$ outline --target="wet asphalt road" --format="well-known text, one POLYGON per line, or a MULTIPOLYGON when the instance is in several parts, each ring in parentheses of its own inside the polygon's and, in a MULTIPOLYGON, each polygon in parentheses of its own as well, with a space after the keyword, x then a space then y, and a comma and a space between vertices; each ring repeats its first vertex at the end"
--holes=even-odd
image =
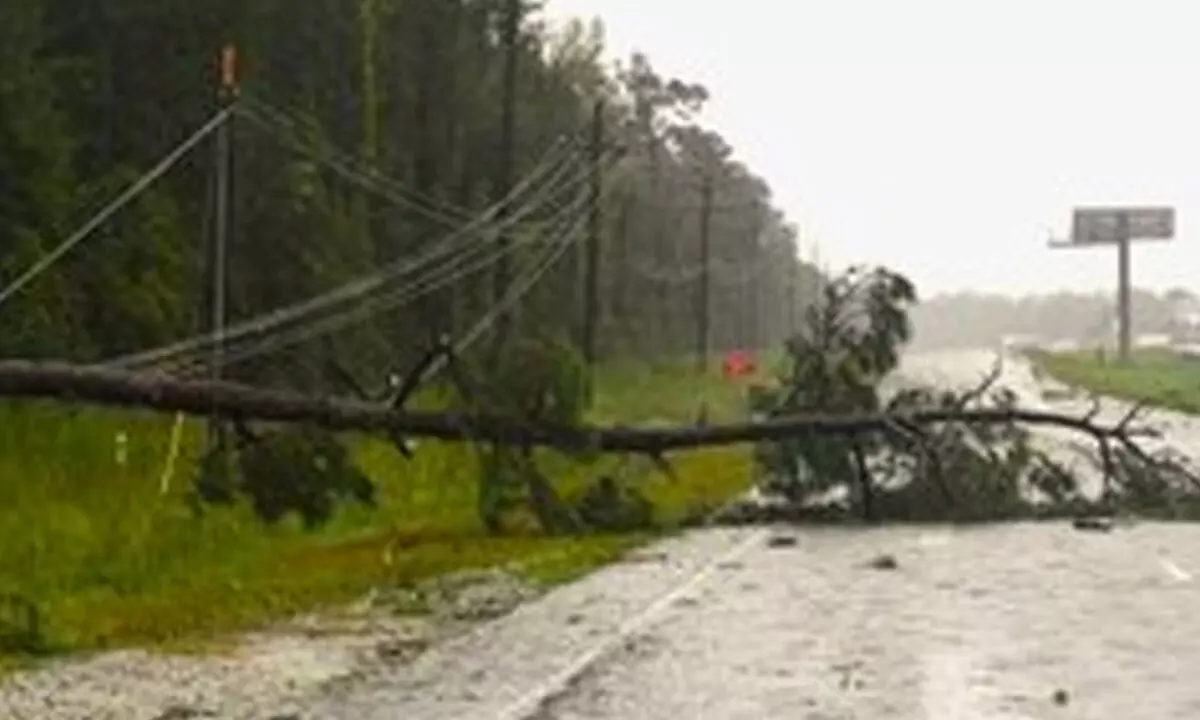
MULTIPOLYGON (((735 553, 738 559, 718 561, 697 583, 688 580, 697 570, 684 571, 641 610, 627 610, 623 627, 595 628, 590 643, 570 649, 535 680, 513 681, 499 696, 482 693, 478 704, 451 715, 430 707, 429 717, 559 720, 661 718, 789 718, 834 719, 917 718, 967 720, 978 718, 1200 718, 1200 691, 1187 670, 1200 664, 1200 586, 1192 577, 1200 568, 1200 526, 1149 524, 1122 527, 1112 534, 1081 533, 1062 522, 949 530, 944 528, 802 529, 795 548, 767 548, 763 536, 721 535, 731 531, 709 531, 678 541, 681 549, 722 540, 711 555, 735 553), (894 554, 900 567, 889 572, 864 566, 881 553, 894 554)), ((902 367, 903 380, 972 387, 993 365, 991 352, 916 355, 902 367)), ((1009 360, 1001 382, 1017 392, 1024 407, 1084 412, 1086 402, 1047 403, 1024 362, 1009 360)), ((1086 475, 1091 451, 1069 432, 1038 432, 1045 448, 1086 475)), ((1200 447, 1200 434, 1191 420, 1158 413, 1150 420, 1169 429, 1169 442, 1186 451, 1200 447)), ((643 587, 655 574, 604 581, 603 574, 583 582, 607 589, 643 587)), ((1107 402, 1101 417, 1119 418, 1125 407, 1107 402)), ((551 619, 541 625, 542 638, 563 632, 551 619)), ((518 663, 500 661, 493 673, 515 672, 518 663)), ((404 712, 371 717, 411 717, 404 712)))
POLYGON ((1064 523, 953 530, 893 528, 870 531, 804 530, 795 548, 771 549, 757 543, 741 560, 674 605, 654 624, 640 631, 536 716, 543 720, 666 718, 756 719, 917 718, 968 720, 975 718, 1200 718, 1200 688, 1189 675, 1200 663, 1200 589, 1189 573, 1200 568, 1200 527, 1143 524, 1105 535, 1076 532, 1064 523), (878 571, 864 565, 881 551, 895 555, 899 568, 878 571))
POLYGON ((1200 687, 1189 675, 1200 663, 1200 586, 1191 576, 1200 570, 1200 526, 1145 524, 1122 527, 1109 534, 1079 532, 1062 522, 968 528, 892 527, 867 530, 832 528, 783 531, 797 538, 795 547, 769 547, 765 530, 705 530, 668 542, 641 562, 615 565, 458 641, 432 651, 414 663, 306 706, 303 718, 463 720, 810 719, 1142 718, 1200 718, 1200 687), (869 567, 882 552, 897 559, 893 571, 869 567))

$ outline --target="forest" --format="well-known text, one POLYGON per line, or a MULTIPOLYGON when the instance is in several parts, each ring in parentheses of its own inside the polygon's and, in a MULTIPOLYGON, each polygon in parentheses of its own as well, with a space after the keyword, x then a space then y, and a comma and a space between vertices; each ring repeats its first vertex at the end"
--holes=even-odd
MULTIPOLYGON (((1033 336, 1045 342, 1068 340, 1088 346, 1113 342, 1115 315, 1115 291, 1108 293, 1060 292, 1009 298, 998 294, 965 293, 931 295, 913 309, 912 317, 915 327, 914 348, 926 349, 995 347, 1005 335, 1033 336)), ((1137 334, 1170 334, 1174 329, 1179 313, 1191 312, 1198 302, 1195 294, 1184 288, 1175 288, 1162 293, 1136 287, 1132 294, 1132 321, 1137 334)))
POLYGON ((227 321, 233 328, 409 260, 441 252, 441 266, 387 279, 370 305, 279 341, 250 343, 228 353, 226 372, 237 379, 321 390, 335 384, 330 366, 372 379, 427 352, 434 337, 475 335, 505 289, 522 278, 538 276, 495 333, 576 341, 582 332, 587 265, 597 272, 596 353, 608 359, 660 360, 708 348, 767 347, 783 339, 816 283, 816 272, 796 260, 797 229, 772 201, 770 189, 702 119, 709 92, 686 78, 665 77, 640 53, 611 67, 603 57, 604 28, 599 19, 550 28, 540 3, 523 0, 360 0, 356 2, 11 0, 0 35, 0 278, 15 279, 221 109, 219 61, 223 47, 235 47, 239 112, 231 116, 229 190, 222 193, 216 142, 207 136, 157 182, 0 306, 0 351, 4 356, 100 363, 194 337, 211 328, 211 248, 217 223, 226 223, 227 321), (703 303, 712 311, 708 334, 697 323, 703 303))

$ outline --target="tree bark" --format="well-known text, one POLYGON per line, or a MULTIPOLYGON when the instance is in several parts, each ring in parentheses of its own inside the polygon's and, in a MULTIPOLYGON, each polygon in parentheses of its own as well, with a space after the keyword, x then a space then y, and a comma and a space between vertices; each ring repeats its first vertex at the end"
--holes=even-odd
POLYGON ((654 429, 564 425, 529 422, 505 417, 456 413, 424 413, 394 410, 379 402, 310 396, 295 392, 261 389, 235 383, 181 380, 159 375, 130 373, 69 364, 0 360, 0 397, 59 400, 205 416, 215 415, 235 420, 317 424, 331 430, 390 433, 460 442, 490 442, 581 451, 657 454, 673 450, 783 440, 801 435, 848 435, 889 430, 898 418, 909 424, 929 425, 933 423, 998 424, 1013 423, 1060 426, 1092 436, 1104 445, 1112 439, 1129 446, 1138 430, 1124 422, 1114 426, 1097 425, 1088 417, 1080 418, 1038 411, 1006 410, 934 410, 902 414, 800 415, 736 424, 654 429))

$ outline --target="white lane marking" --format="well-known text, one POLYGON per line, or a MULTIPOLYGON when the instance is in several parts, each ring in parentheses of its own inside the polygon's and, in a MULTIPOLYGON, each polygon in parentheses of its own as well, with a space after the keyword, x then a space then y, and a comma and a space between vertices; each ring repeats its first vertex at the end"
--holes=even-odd
POLYGON ((1165 558, 1159 558, 1160 565, 1165 572, 1176 580, 1182 582, 1187 582, 1192 580, 1192 575, 1181 568, 1170 560, 1165 558))
POLYGON ((976 655, 971 651, 964 648, 956 650, 944 650, 923 655, 920 660, 922 667, 921 701, 925 717, 929 720, 960 720, 991 717, 990 713, 985 714, 981 696, 972 686, 972 673, 978 665, 976 655))
POLYGON ((611 637, 597 643, 581 654, 564 669, 517 699, 497 715, 498 720, 504 720, 525 718, 538 709, 544 699, 560 691, 607 652, 653 620, 677 600, 693 590, 710 577, 719 566, 737 559, 744 554, 754 545, 763 541, 770 531, 763 529, 755 532, 731 549, 711 560, 678 586, 664 594, 641 612, 624 622, 611 637))
POLYGON ((928 548, 935 547, 943 547, 948 545, 951 541, 950 532, 940 530, 938 531, 930 531, 922 532, 918 537, 917 542, 919 546, 928 548))

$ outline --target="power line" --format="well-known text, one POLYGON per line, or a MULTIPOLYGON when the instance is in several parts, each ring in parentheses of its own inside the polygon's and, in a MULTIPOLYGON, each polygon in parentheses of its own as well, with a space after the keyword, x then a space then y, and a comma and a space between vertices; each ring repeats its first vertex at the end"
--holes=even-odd
MULTIPOLYGON (((281 335, 289 329, 277 327, 296 318, 302 319, 317 313, 309 308, 318 310, 329 303, 322 300, 322 295, 317 298, 300 302, 243 322, 227 333, 227 337, 234 341, 248 340, 253 341, 255 336, 269 336, 274 332, 281 335)), ((324 296, 341 293, 341 300, 351 301, 365 299, 378 305, 396 305, 398 295, 401 302, 413 297, 413 286, 427 283, 428 277, 422 277, 399 288, 385 287, 394 277, 377 278, 377 274, 365 279, 371 287, 362 287, 363 280, 346 283, 357 291, 350 295, 346 293, 346 286, 333 290, 324 296), (365 297, 377 290, 382 290, 375 299, 365 297)), ((211 342, 211 337, 204 336, 141 354, 135 358, 115 362, 121 366, 136 365, 162 367, 173 360, 177 363, 188 361, 188 354, 197 353, 205 342, 211 342)), ((556 193, 547 194, 542 192, 543 199, 532 200, 510 217, 511 222, 519 221, 556 193)), ((451 266, 434 270, 430 275, 443 274, 454 271, 453 264, 482 247, 486 252, 488 245, 475 243, 457 258, 451 256, 448 261, 451 266)), ((493 257, 483 259, 463 272, 470 272, 496 262, 496 252, 493 257)), ((438 288, 444 283, 456 280, 456 276, 434 280, 438 288)), ((424 264, 426 259, 436 261, 437 257, 423 257, 410 265, 424 264)), ((340 312, 352 314, 361 312, 360 308, 352 307, 340 312)), ((323 323, 337 322, 336 318, 325 318, 323 323)), ((304 332, 305 328, 301 326, 289 332, 304 332)), ((492 228, 490 233, 493 239, 499 230, 492 228)), ((417 287, 416 296, 426 291, 417 287)), ((565 187, 557 186, 557 193, 563 192, 565 187)), ((317 318, 313 323, 320 323, 323 319, 317 318)), ((404 274, 394 274, 396 279, 404 274)), ((449 253, 426 253, 436 255, 449 253)), ((564 174, 560 169, 557 175, 564 174)))
MULTIPOLYGON (((425 193, 411 187, 381 171, 374 165, 352 152, 343 150, 318 134, 325 132, 319 120, 306 113, 286 110, 247 94, 238 112, 250 116, 266 131, 268 125, 294 138, 293 147, 311 159, 322 164, 359 186, 399 205, 406 206, 433 219, 453 225, 475 218, 476 214, 474 210, 425 193), (299 138, 305 135, 312 137, 308 142, 299 138)), ((551 147, 561 143, 577 146, 583 142, 582 133, 562 133, 551 147)), ((619 150, 615 145, 604 150, 619 150)))
MULTIPOLYGON (((355 323, 364 321, 450 283, 464 276, 483 269, 495 263, 500 256, 511 254, 515 247, 536 243, 534 239, 525 239, 508 249, 500 248, 492 251, 491 256, 476 262, 468 268, 446 268, 450 275, 439 278, 429 278, 422 288, 407 286, 369 299, 364 303, 311 323, 258 338, 258 344, 252 348, 243 348, 234 352, 229 358, 233 361, 241 361, 287 347, 296 345, 336 331, 355 323)), ((573 205, 559 211, 557 221, 571 214, 578 215, 585 203, 585 198, 578 198, 573 205)), ((189 364, 186 358, 169 367, 179 367, 182 363, 189 371, 203 367, 203 359, 192 358, 189 364)))
POLYGON ((544 260, 528 277, 520 286, 514 283, 515 291, 513 287, 477 326, 456 345, 456 352, 462 352, 481 337, 484 332, 492 327, 496 320, 515 305, 568 249, 582 238, 587 225, 582 221, 578 221, 568 237, 557 246, 549 250, 544 260))
POLYGON ((278 132, 287 136, 276 140, 327 168, 365 190, 449 227, 455 226, 471 219, 474 215, 471 211, 438 201, 403 185, 398 181, 326 141, 307 142, 301 139, 302 131, 280 111, 258 101, 250 100, 258 108, 242 107, 239 112, 262 130, 278 132))
MULTIPOLYGON (((582 219, 557 246, 548 250, 541 263, 529 273, 524 281, 515 282, 496 305, 462 338, 453 347, 454 355, 461 355, 480 339, 492 328, 499 317, 522 299, 545 273, 563 256, 567 250, 585 236, 586 224, 582 219)), ((427 382, 445 367, 448 361, 443 355, 422 374, 421 382, 427 382)))
MULTIPOLYGON (((405 287, 399 292, 390 293, 374 298, 340 313, 319 319, 310 324, 282 330, 281 332, 257 338, 257 344, 240 348, 227 355, 226 363, 239 362, 309 341, 332 333, 359 322, 363 322, 379 314, 403 305, 466 276, 490 267, 503 255, 509 254, 519 246, 532 243, 526 241, 507 250, 492 251, 491 256, 477 261, 467 268, 451 269, 449 273, 440 277, 431 278, 418 287, 405 287)), ((201 354, 185 365, 189 371, 203 369, 205 359, 201 354)))
MULTIPOLYGON (((267 331, 277 326, 313 315, 330 306, 353 301, 380 289, 391 281, 412 273, 431 262, 471 246, 469 236, 488 224, 500 205, 510 202, 547 174, 552 174, 551 180, 558 179, 567 161, 562 161, 557 169, 538 167, 513 189, 513 193, 482 213, 476 220, 421 251, 416 257, 407 257, 394 260, 382 269, 348 282, 325 293, 240 322, 225 330, 224 341, 235 341, 244 336, 267 331)), ((202 349, 219 340, 213 333, 203 333, 191 338, 108 361, 104 366, 130 368, 154 364, 169 358, 202 349)), ((519 219, 523 214, 517 213, 513 217, 519 219)))
MULTIPOLYGON (((487 245, 478 244, 466 253, 450 258, 440 267, 415 280, 397 288, 381 288, 382 292, 375 296, 366 298, 362 304, 334 312, 332 317, 313 321, 322 328, 313 332, 306 324, 292 330, 293 337, 288 341, 285 329, 273 334, 267 333, 265 350, 276 348, 284 344, 294 344, 340 328, 360 318, 366 319, 377 313, 405 304, 436 289, 443 287, 477 271, 493 265, 503 257, 511 254, 519 247, 536 242, 536 238, 527 238, 514 243, 511 248, 493 248, 489 251, 487 245), (481 247, 489 254, 464 267, 454 267, 463 262, 469 254, 475 252, 481 247)), ((558 214, 564 215, 573 208, 567 207, 558 214)))
POLYGON ((188 152, 229 119, 233 109, 226 108, 216 114, 204 125, 168 154, 156 165, 142 176, 74 233, 35 263, 20 276, 0 291, 0 305, 2 305, 62 258, 68 252, 86 239, 98 228, 137 197, 179 162, 188 152))
MULTIPOLYGON (((458 341, 452 345, 452 355, 461 356, 492 328, 499 317, 522 299, 540 279, 563 255, 571 247, 584 237, 585 223, 578 219, 573 229, 559 240, 557 244, 550 247, 538 264, 522 277, 518 277, 504 294, 500 301, 486 314, 458 341)), ((421 374, 418 380, 419 384, 429 382, 448 366, 449 358, 445 355, 438 355, 434 360, 421 374)))
MULTIPOLYGON (((464 352, 488 330, 492 327, 498 317, 507 310, 506 306, 514 304, 520 300, 569 248, 584 237, 588 225, 580 220, 557 249, 549 251, 543 264, 533 271, 521 287, 517 290, 515 282, 498 307, 494 308, 477 323, 475 327, 454 346, 454 353, 459 356, 464 352)), ((421 377, 423 383, 435 376, 445 365, 447 360, 443 355, 421 377)), ((612 180, 604 180, 599 195, 603 197, 604 191, 612 180)), ((610 156, 620 156, 620 151, 613 151, 610 156)), ((597 198, 591 197, 589 202, 595 202, 597 198)))
MULTIPOLYGON (((405 187, 397 181, 358 161, 353 156, 334 150, 332 155, 308 147, 298 150, 314 161, 328 168, 338 175, 362 189, 398 206, 416 211, 426 217, 439 222, 447 227, 458 229, 478 219, 478 213, 451 206, 453 215, 432 210, 414 202, 408 195, 418 193, 405 187), (354 164, 367 168, 366 172, 355 170, 354 164), (337 156, 350 159, 343 161, 337 156)), ((563 137, 551 145, 546 153, 538 162, 538 166, 550 161, 546 158, 556 152, 563 154, 564 162, 577 157, 580 152, 576 141, 563 137)), ((244 108, 240 114, 260 126, 264 131, 270 128, 271 122, 244 108)), ((527 224, 536 224, 537 220, 530 220, 527 224)))

